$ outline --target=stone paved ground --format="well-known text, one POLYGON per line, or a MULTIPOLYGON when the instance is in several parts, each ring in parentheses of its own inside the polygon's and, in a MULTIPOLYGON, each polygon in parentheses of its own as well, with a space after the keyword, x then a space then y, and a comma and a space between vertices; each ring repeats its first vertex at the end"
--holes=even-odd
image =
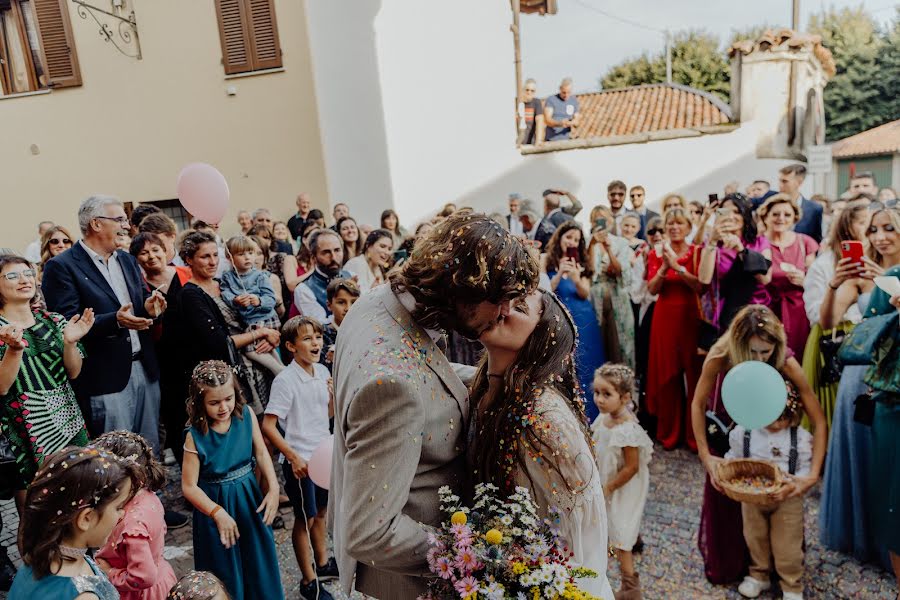
MULTIPOLYGON (((651 466, 651 493, 645 512, 643 535, 647 548, 636 560, 647 600, 737 599, 736 586, 714 586, 705 581, 699 553, 695 545, 703 483, 703 470, 694 456, 685 451, 666 452, 657 446, 651 466)), ((807 544, 805 584, 807 598, 892 600, 898 594, 892 577, 884 572, 834 552, 824 550, 819 544, 817 522, 819 493, 817 487, 806 501, 806 538, 807 544)), ((294 519, 289 508, 281 510, 287 528, 275 531, 284 585, 289 599, 298 598, 299 573, 294 561, 290 540, 290 528, 294 519)), ((179 576, 192 567, 191 530, 187 527, 168 533, 166 554, 179 576)), ((21 563, 14 542, 14 533, 17 522, 14 506, 11 502, 0 502, 3 520, 0 542, 7 547, 17 564, 21 563)), ((170 498, 176 497, 177 475, 174 469, 166 495, 170 498)), ((617 567, 612 559, 610 573, 614 587, 618 584, 617 567)), ((188 511, 179 501, 174 501, 178 509, 188 511)))

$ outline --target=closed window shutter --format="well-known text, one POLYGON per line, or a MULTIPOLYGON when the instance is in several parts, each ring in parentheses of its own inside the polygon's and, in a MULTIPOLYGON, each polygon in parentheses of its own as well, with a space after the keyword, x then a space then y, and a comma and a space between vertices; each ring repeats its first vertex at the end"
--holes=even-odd
POLYGON ((216 4, 225 73, 232 74, 245 72, 253 70, 250 45, 250 40, 245 11, 245 0, 217 0, 216 4))
POLYGON ((281 55, 273 0, 217 0, 216 4, 225 74, 233 74, 278 67, 282 66, 281 55))
POLYGON ((80 86, 82 82, 67 5, 67 0, 33 0, 33 6, 37 24, 37 30, 43 55, 45 60, 45 68, 49 87, 56 88, 80 86))
POLYGON ((246 0, 249 8, 251 38, 252 42, 254 66, 255 70, 282 67, 282 62, 275 13, 274 0, 246 0))

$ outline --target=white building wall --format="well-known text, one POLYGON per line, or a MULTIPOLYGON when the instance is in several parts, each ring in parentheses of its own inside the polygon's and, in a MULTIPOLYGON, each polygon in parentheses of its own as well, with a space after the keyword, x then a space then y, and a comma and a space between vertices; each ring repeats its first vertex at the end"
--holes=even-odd
POLYGON ((690 198, 705 199, 708 193, 721 193, 725 184, 736 179, 743 187, 760 177, 777 186, 777 169, 789 161, 755 159, 758 134, 751 122, 728 134, 528 156, 521 156, 514 144, 514 67, 508 3, 465 0, 439 5, 418 0, 373 0, 363 3, 347 0, 307 1, 311 50, 329 190, 332 201, 347 201, 363 222, 375 223, 381 209, 392 204, 407 227, 431 215, 449 201, 487 211, 504 208, 507 194, 514 191, 539 201, 541 190, 551 187, 567 188, 577 194, 587 208, 606 199, 606 184, 613 179, 646 186, 652 205, 668 192, 682 192, 690 198))

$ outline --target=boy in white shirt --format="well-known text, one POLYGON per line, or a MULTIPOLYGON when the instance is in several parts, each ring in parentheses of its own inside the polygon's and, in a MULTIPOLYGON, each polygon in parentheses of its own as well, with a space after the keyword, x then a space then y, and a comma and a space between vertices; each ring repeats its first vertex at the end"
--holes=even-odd
POLYGON ((328 558, 326 542, 326 511, 329 493, 316 485, 308 476, 308 462, 317 446, 329 437, 329 420, 333 413, 333 387, 328 369, 319 362, 323 347, 323 328, 319 322, 309 316, 297 316, 287 321, 282 329, 282 339, 294 359, 274 380, 262 425, 263 432, 284 458, 282 465, 285 478, 285 489, 294 511, 295 517, 292 539, 295 555, 302 573, 301 596, 308 599, 332 600, 330 593, 322 587, 319 580, 339 576, 334 558, 328 558))
POLYGON ((752 458, 766 460, 775 464, 785 475, 785 485, 770 496, 779 503, 766 507, 742 502, 743 532, 751 556, 750 573, 739 586, 738 591, 744 597, 755 598, 769 588, 773 562, 780 581, 784 600, 803 600, 803 551, 804 527, 803 496, 793 495, 794 486, 791 482, 793 476, 803 477, 809 474, 812 457, 812 434, 799 426, 803 413, 802 406, 795 392, 789 395, 784 411, 777 421, 766 427, 749 431, 736 424, 729 435, 730 449, 724 458, 752 458))

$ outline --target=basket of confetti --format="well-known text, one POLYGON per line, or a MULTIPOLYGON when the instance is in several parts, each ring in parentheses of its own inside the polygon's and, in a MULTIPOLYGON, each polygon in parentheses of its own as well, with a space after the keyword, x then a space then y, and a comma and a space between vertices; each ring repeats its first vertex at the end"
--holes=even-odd
POLYGON ((723 461, 718 468, 718 474, 719 484, 726 496, 738 502, 744 502, 757 505, 769 505, 773 503, 768 494, 777 491, 782 485, 782 475, 780 469, 772 463, 764 460, 742 458, 723 461))

